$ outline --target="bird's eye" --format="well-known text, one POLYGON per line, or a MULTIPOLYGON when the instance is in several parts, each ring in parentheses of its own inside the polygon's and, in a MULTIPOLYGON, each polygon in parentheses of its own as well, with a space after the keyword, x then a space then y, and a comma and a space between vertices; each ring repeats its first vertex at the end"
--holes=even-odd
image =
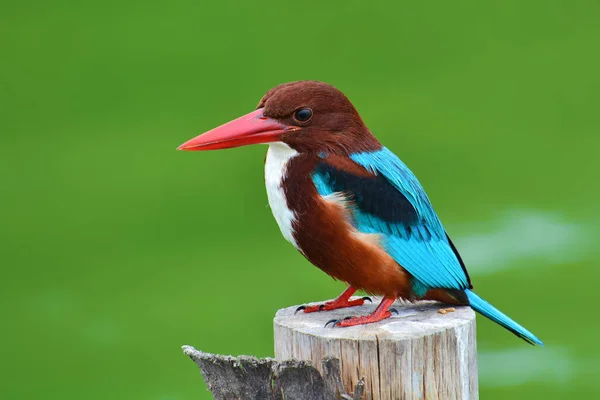
POLYGON ((312 117, 313 113, 311 109, 309 108, 302 108, 295 111, 294 116, 295 119, 300 122, 305 122, 309 121, 312 117))

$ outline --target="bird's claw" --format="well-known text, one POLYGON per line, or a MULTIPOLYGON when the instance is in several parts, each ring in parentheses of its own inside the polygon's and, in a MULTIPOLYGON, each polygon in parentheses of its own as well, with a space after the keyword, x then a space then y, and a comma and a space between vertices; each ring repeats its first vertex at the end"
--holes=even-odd
MULTIPOLYGON (((305 305, 301 305, 303 306, 300 306, 295 310, 294 315, 295 315, 299 312, 307 309, 307 306, 305 305)), ((326 305, 322 304, 318 306, 318 311, 323 311, 326 305)))
POLYGON ((363 299, 361 300, 366 301, 370 301, 368 302, 372 303, 372 299, 368 296, 365 296, 361 298, 363 299))
POLYGON ((388 311, 392 314, 399 315, 399 312, 394 308, 390 308, 388 311))
POLYGON ((324 327, 327 328, 329 324, 332 324, 332 328, 336 326, 336 324, 340 322, 340 320, 338 319, 333 319, 331 320, 330 320, 326 323, 324 327))
POLYGON ((324 327, 326 327, 330 324, 332 324, 332 328, 334 327, 340 322, 344 320, 348 320, 354 318, 350 316, 349 316, 342 319, 334 319, 330 320, 326 323, 324 327))

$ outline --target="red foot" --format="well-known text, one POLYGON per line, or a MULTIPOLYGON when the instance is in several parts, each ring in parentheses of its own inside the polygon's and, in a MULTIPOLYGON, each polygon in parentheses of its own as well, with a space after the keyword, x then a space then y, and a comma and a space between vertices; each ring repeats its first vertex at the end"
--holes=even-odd
POLYGON ((322 304, 307 306, 299 306, 296 312, 303 310, 305 313, 309 313, 323 311, 328 311, 343 308, 362 305, 364 304, 365 300, 370 300, 369 296, 358 299, 350 300, 350 298, 357 290, 349 286, 339 297, 331 301, 326 302, 322 304))
POLYGON ((343 308, 363 305, 365 301, 365 298, 360 298, 360 299, 341 301, 337 299, 330 301, 324 303, 319 305, 304 306, 305 308, 301 309, 306 313, 322 311, 328 311, 343 308))
POLYGON ((391 317, 392 313, 389 308, 394 302, 396 298, 390 297, 385 297, 372 314, 365 316, 353 317, 349 317, 345 319, 341 320, 332 320, 328 322, 325 326, 329 325, 331 322, 334 326, 343 327, 347 327, 360 325, 378 322, 387 318, 391 317))

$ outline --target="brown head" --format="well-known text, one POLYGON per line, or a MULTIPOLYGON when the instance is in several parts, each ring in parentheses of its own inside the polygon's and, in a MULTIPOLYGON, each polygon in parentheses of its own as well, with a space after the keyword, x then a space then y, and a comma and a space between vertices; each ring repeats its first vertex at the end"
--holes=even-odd
POLYGON ((346 154, 363 151, 379 149, 381 146, 368 130, 354 107, 344 94, 332 86, 319 81, 298 81, 280 85, 268 91, 259 102, 256 110, 239 118, 205 133, 181 145, 179 150, 210 150, 237 147, 251 144, 264 143, 283 142, 299 152, 312 153, 346 154))

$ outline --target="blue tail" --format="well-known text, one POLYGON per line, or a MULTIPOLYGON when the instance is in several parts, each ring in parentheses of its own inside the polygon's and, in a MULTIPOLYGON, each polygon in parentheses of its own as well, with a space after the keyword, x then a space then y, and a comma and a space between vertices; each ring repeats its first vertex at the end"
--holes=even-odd
POLYGON ((513 333, 531 344, 537 344, 543 347, 543 342, 526 329, 514 321, 470 290, 465 290, 465 292, 473 309, 491 320, 499 324, 513 333))

